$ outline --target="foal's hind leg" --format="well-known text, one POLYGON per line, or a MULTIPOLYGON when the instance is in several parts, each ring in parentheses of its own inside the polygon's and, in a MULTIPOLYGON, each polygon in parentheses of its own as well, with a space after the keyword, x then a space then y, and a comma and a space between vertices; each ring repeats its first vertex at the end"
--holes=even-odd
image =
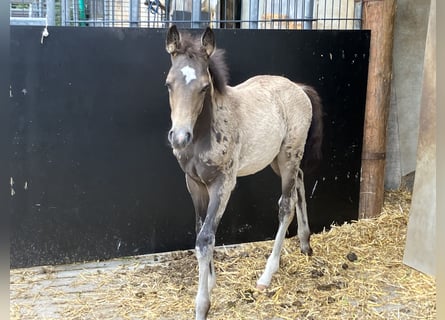
POLYGON ((273 170, 281 175, 282 183, 282 195, 279 201, 279 227, 276 235, 272 252, 267 261, 265 269, 263 273, 257 282, 257 288, 261 290, 269 286, 272 277, 279 267, 280 255, 284 239, 288 228, 293 218, 296 203, 295 202, 297 195, 295 185, 296 187, 297 170, 300 160, 291 157, 281 151, 272 165, 273 170))
POLYGON ((301 252, 308 255, 312 255, 313 252, 310 246, 310 231, 308 223, 306 203, 304 183, 303 175, 303 171, 298 167, 295 187, 296 191, 296 206, 298 230, 298 235, 300 243, 301 252))

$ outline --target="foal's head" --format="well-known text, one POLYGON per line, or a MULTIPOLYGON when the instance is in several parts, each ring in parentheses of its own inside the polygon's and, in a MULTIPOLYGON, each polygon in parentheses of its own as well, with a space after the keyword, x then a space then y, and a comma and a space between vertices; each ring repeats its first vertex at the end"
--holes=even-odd
MULTIPOLYGON (((215 64, 214 57, 219 50, 215 50, 215 40, 213 31, 209 28, 206 29, 200 38, 193 38, 189 35, 181 35, 174 25, 169 28, 166 40, 166 50, 171 56, 171 60, 172 64, 166 79, 166 85, 169 91, 169 96, 171 111, 172 128, 169 133, 168 137, 171 144, 175 149, 181 149, 186 147, 193 139, 193 129, 198 117, 202 110, 206 96, 213 94, 215 79, 215 64)), ((225 85, 225 72, 216 73, 217 83, 222 81, 219 92, 225 85)))

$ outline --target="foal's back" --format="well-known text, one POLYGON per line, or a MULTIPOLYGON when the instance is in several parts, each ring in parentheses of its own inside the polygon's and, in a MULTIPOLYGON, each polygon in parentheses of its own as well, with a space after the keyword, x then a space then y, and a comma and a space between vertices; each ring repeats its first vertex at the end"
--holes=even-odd
POLYGON ((312 112, 310 100, 302 87, 286 78, 278 76, 263 75, 253 77, 234 87, 228 87, 227 98, 233 106, 233 116, 236 117, 241 146, 240 151, 238 176, 242 176, 252 174, 261 170, 270 164, 276 158, 284 141, 290 142, 297 149, 303 150, 312 116, 312 112))

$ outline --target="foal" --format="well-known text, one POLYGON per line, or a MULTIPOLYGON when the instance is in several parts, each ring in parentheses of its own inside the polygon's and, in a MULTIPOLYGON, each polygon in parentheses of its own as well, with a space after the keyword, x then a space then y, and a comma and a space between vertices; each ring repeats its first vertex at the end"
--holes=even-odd
POLYGON ((309 242, 310 232, 307 219, 303 175, 300 164, 305 148, 316 157, 320 156, 322 133, 322 115, 320 99, 312 88, 297 84, 283 77, 267 75, 253 77, 235 87, 227 86, 227 69, 223 59, 223 51, 215 48, 214 34, 210 28, 206 29, 200 39, 179 33, 175 25, 169 28, 166 40, 166 50, 171 56, 171 67, 166 79, 170 102, 172 127, 167 136, 185 176, 186 184, 194 205, 196 216, 196 252, 199 269, 199 282, 196 300, 196 319, 206 319, 210 306, 210 293, 215 284, 215 273, 213 259, 216 231, 238 177, 253 174, 270 165, 281 178, 282 192, 279 202, 279 227, 272 251, 263 273, 257 282, 257 287, 262 290, 269 285, 272 277, 279 267, 280 253, 285 235, 296 211, 301 252, 305 254, 313 254, 309 242))

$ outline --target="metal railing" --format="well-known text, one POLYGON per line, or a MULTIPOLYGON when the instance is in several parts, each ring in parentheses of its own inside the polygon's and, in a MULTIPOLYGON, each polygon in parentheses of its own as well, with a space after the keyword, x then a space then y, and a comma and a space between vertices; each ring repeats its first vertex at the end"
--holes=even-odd
POLYGON ((47 23, 51 25, 55 25, 55 21, 51 19, 54 18, 55 14, 54 9, 54 0, 10 0, 10 23, 13 25, 19 24, 22 25, 44 25, 47 23))
POLYGON ((72 26, 107 27, 151 27, 162 28, 174 23, 186 28, 198 28, 209 25, 215 28, 277 29, 361 29, 362 0, 11 0, 11 24, 31 24, 32 19, 52 25, 72 26))

